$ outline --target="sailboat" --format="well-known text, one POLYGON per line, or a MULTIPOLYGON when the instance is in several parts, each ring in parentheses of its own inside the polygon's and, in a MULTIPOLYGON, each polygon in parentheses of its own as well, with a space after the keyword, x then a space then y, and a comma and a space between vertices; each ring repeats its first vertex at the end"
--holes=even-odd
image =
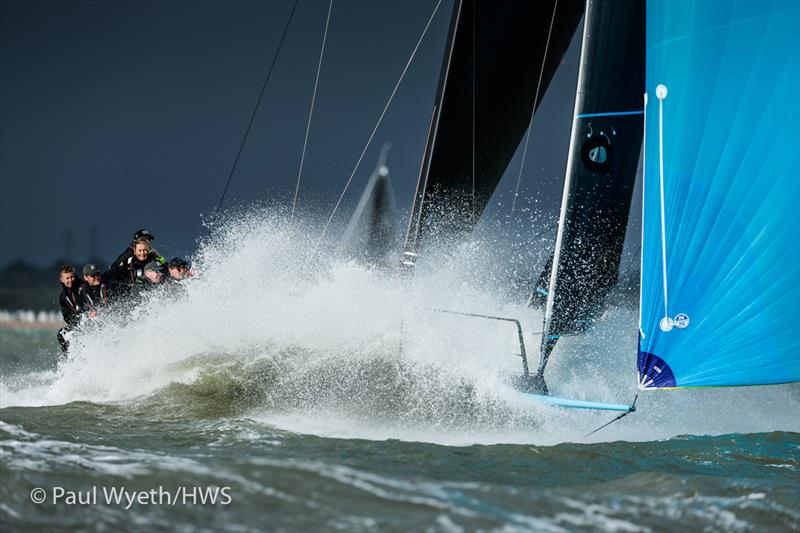
MULTIPOLYGON (((587 0, 579 84, 557 242, 547 275, 545 326, 538 372, 517 377, 515 385, 538 400, 558 406, 633 411, 633 405, 562 399, 550 395, 542 373, 559 336, 584 331, 601 308, 617 276, 640 149, 644 168, 638 371, 638 387, 642 390, 712 386, 757 385, 800 381, 800 225, 796 208, 800 204, 799 115, 798 5, 785 2, 677 3, 652 0, 635 4, 587 0), (615 44, 597 48, 600 39, 615 44)), ((414 267, 422 240, 445 227, 451 234, 470 229, 488 196, 465 193, 477 183, 497 185, 480 172, 450 174, 447 180, 433 171, 448 93, 445 75, 432 126, 406 242, 404 262, 414 267)), ((475 3, 460 3, 460 17, 474 15, 475 3)), ((447 61, 458 59, 457 33, 447 61)), ((504 142, 515 145, 519 138, 507 137, 504 142)))
POLYGON ((582 16, 584 20, 580 72, 556 246, 539 288, 546 298, 540 360, 536 373, 530 374, 519 320, 476 313, 460 313, 475 317, 516 322, 524 373, 511 381, 535 400, 565 407, 634 411, 634 406, 552 397, 543 378, 546 364, 561 335, 580 333, 598 316, 617 277, 636 170, 641 155, 644 172, 643 181, 638 383, 642 390, 713 386, 758 385, 800 381, 800 231, 799 112, 800 75, 797 33, 800 7, 790 2, 630 2, 562 0, 500 3, 459 0, 454 5, 443 64, 403 249, 402 265, 411 272, 429 247, 441 248, 468 235, 484 210, 533 117, 582 16))
POLYGON ((800 5, 794 2, 665 2, 647 0, 647 70, 646 117, 638 366, 638 387, 642 390, 775 384, 800 381, 800 154, 800 41, 800 5))
MULTIPOLYGON (((511 378, 515 387, 551 404, 557 400, 549 395, 543 375, 547 360, 560 335, 584 330, 574 324, 587 323, 596 316, 617 276, 641 146, 642 126, 641 94, 644 88, 644 6, 600 1, 523 2, 493 3, 468 0, 456 3, 426 149, 406 237, 403 263, 412 270, 427 246, 442 249, 471 231, 484 209, 530 124, 543 95, 581 20, 584 16, 581 60, 572 135, 557 244, 547 275, 551 279, 546 318, 546 334, 537 371, 530 372, 519 320, 476 313, 461 313, 473 317, 517 323, 523 374, 511 378)), ((630 411, 629 405, 559 400, 560 405, 630 411)))
POLYGON ((375 267, 387 266, 393 258, 398 242, 396 222, 397 211, 387 160, 391 144, 385 143, 381 150, 376 167, 370 177, 342 238, 342 252, 347 256, 368 266, 375 267))

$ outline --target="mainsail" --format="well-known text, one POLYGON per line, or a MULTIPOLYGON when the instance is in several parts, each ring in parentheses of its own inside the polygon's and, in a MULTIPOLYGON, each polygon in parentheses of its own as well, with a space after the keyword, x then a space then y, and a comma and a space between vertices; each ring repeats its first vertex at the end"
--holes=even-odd
POLYGON ((397 223, 397 210, 389 175, 387 160, 390 144, 386 143, 382 148, 378 162, 369 180, 345 231, 342 241, 342 250, 348 256, 367 265, 380 266, 389 260, 390 253, 395 252, 398 240, 397 223))
POLYGON ((583 12, 583 2, 576 0, 547 0, 539 2, 456 0, 426 147, 405 243, 406 258, 412 257, 433 238, 444 240, 462 237, 472 229, 483 211, 529 125, 534 110, 536 93, 544 94, 569 45, 583 12))
POLYGON ((793 1, 667 2, 647 0, 647 99, 640 327, 638 365, 640 389, 751 385, 800 381, 800 157, 797 150, 800 145, 800 5, 793 1))
POLYGON ((538 288, 546 297, 544 336, 536 387, 546 390, 542 376, 549 356, 560 336, 582 331, 601 310, 608 294, 617 280, 641 146, 643 125, 642 97, 645 76, 644 35, 645 7, 643 2, 627 2, 587 0, 576 102, 558 231, 554 252, 546 270, 547 286, 538 288))

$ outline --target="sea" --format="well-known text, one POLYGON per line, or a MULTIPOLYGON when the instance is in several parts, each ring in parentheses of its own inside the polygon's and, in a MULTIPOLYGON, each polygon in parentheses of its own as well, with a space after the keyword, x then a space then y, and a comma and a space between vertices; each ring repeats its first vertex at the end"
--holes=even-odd
MULTIPOLYGON (((179 291, 153 291, 140 301, 107 309, 72 335, 69 355, 62 358, 52 329, 0 329, 0 530, 5 531, 537 531, 800 531, 800 389, 797 385, 648 392, 638 395, 635 412, 588 436, 593 430, 614 419, 616 413, 570 410, 540 404, 509 386, 509 377, 522 369, 515 329, 506 323, 442 313, 440 309, 520 318, 532 367, 535 363, 542 317, 504 285, 505 273, 482 269, 493 257, 489 246, 468 246, 438 260, 435 256, 410 279, 348 259, 321 260, 311 232, 294 229, 287 222, 253 214, 212 228, 193 259, 196 275, 179 291)), ((560 396, 618 403, 634 402, 637 313, 631 306, 611 307, 585 334, 563 339, 553 354, 546 377, 552 392, 560 396)))

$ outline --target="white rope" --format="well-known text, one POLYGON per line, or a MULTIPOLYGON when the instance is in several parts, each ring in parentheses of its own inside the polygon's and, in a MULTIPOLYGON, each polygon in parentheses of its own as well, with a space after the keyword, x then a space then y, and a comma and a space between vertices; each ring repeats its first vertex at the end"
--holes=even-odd
POLYGON ((549 29, 537 85, 532 113, 528 128, 518 175, 512 202, 511 212, 509 218, 509 222, 513 224, 513 217, 522 175, 532 127, 535 112, 538 101, 541 83, 545 66, 555 17, 557 8, 558 0, 556 0, 554 6, 549 29))
POLYGON ((664 312, 665 324, 669 324, 668 301, 667 272, 666 242, 665 219, 665 204, 664 181, 663 148, 663 101, 667 95, 667 88, 661 83, 656 90, 656 95, 659 101, 659 162, 660 184, 660 203, 661 225, 662 260, 663 280, 664 306, 664 312))
POLYGON ((301 178, 307 146, 317 90, 327 37, 332 8, 333 0, 330 0, 324 32, 316 75, 312 96, 305 135, 301 158, 291 212, 291 220, 293 221, 298 195, 301 178))
POLYGON ((440 5, 442 0, 439 0, 436 5, 405 66, 385 106, 362 151, 360 156, 343 189, 325 225, 321 234, 314 247, 313 252, 315 253, 323 239, 332 220, 348 188, 374 136, 403 79, 426 33, 440 5))
POLYGON ((642 169, 642 195, 641 229, 640 252, 640 278, 639 311, 639 332, 643 339, 645 336, 642 327, 642 315, 643 311, 642 298, 643 293, 644 251, 645 226, 646 176, 647 134, 646 136, 647 122, 646 116, 647 112, 648 96, 646 92, 644 93, 643 132, 642 169))

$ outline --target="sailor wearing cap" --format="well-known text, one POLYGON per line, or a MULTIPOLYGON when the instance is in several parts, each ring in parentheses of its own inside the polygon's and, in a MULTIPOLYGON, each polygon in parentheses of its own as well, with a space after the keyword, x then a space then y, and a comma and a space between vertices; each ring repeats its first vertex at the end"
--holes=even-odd
POLYGON ((150 284, 157 285, 163 283, 165 280, 165 275, 163 267, 159 262, 154 260, 147 263, 144 267, 144 277, 150 284))
POLYGON ((145 240, 150 244, 150 250, 153 251, 163 265, 164 260, 152 246, 152 242, 156 237, 146 229, 140 229, 135 232, 131 244, 127 249, 122 252, 116 260, 112 263, 110 268, 112 269, 116 267, 122 267, 128 264, 129 259, 134 256, 133 251, 134 244, 138 241, 145 240))
POLYGON ((169 279, 172 281, 180 281, 192 276, 187 260, 177 257, 173 257, 167 262, 167 266, 169 274, 169 279))
POLYGON ((83 276, 85 283, 81 285, 78 291, 78 301, 82 309, 88 311, 90 317, 94 318, 97 313, 97 308, 104 306, 108 303, 108 284, 97 265, 89 262, 83 269, 83 276))

